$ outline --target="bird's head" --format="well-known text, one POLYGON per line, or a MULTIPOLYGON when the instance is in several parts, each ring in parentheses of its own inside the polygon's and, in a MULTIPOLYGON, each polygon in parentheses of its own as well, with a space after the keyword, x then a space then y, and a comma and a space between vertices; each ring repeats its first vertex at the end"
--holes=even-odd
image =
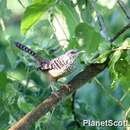
POLYGON ((80 51, 77 49, 72 49, 68 51, 67 50, 66 55, 70 57, 75 57, 79 56, 79 54, 86 52, 84 51, 80 51))
POLYGON ((72 57, 77 57, 79 55, 79 51, 76 49, 72 49, 66 52, 66 54, 67 56, 72 57))
POLYGON ((67 51, 64 56, 65 56, 64 59, 64 60, 71 61, 73 63, 79 55, 80 54, 84 51, 80 51, 76 49, 72 49, 68 51, 67 51))

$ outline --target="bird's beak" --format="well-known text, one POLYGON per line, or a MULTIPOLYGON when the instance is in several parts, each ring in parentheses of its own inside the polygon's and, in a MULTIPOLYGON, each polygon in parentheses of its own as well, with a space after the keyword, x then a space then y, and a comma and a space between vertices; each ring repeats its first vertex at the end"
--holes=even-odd
POLYGON ((79 54, 84 53, 86 52, 83 50, 78 52, 79 54))
POLYGON ((76 56, 79 56, 80 54, 86 52, 84 51, 78 51, 76 54, 76 56))
POLYGON ((85 53, 85 51, 83 50, 81 51, 79 52, 81 53, 85 53))

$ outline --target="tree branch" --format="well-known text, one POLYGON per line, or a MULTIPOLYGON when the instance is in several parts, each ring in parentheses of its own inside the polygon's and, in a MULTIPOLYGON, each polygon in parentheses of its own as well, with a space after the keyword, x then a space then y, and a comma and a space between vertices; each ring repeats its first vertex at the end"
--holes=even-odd
POLYGON ((108 63, 108 61, 104 62, 106 63, 96 64, 91 64, 85 68, 85 70, 81 72, 68 83, 71 85, 67 87, 69 88, 67 88, 63 86, 56 92, 57 96, 53 95, 50 96, 39 105, 31 112, 28 113, 22 118, 17 122, 16 123, 16 124, 12 126, 9 130, 28 130, 31 126, 34 123, 41 117, 47 113, 49 111, 60 101, 62 101, 62 97, 63 98, 68 95, 72 93, 77 89, 87 82, 88 81, 99 73, 103 71, 107 65, 108 63))
POLYGON ((109 42, 114 42, 117 38, 130 28, 130 23, 127 24, 127 25, 122 28, 119 32, 118 31, 116 35, 115 33, 115 36, 109 40, 111 41, 109 42))
MULTIPOLYGON (((67 88, 63 86, 55 93, 59 96, 52 95, 50 96, 39 105, 31 112, 28 113, 12 126, 9 130, 28 130, 31 126, 33 124, 40 118, 52 109, 58 102, 62 101, 62 97, 63 98, 74 92, 84 84, 88 81, 94 77, 99 73, 103 71, 106 67, 108 65, 109 59, 104 63, 96 64, 91 64, 85 68, 85 70, 81 72, 69 82, 70 86, 67 88)), ((110 42, 114 42, 118 37, 130 28, 130 23, 129 23, 121 29, 114 37, 110 39, 110 42)))
MULTIPOLYGON (((63 99, 65 95, 66 96, 72 93, 88 81, 99 73, 103 71, 107 65, 109 60, 108 59, 105 63, 97 64, 91 64, 85 68, 85 70, 81 72, 69 82, 70 86, 67 88, 63 86, 55 93, 59 96, 52 95, 50 96, 39 105, 31 112, 27 113, 26 115, 17 122, 16 123, 16 124, 12 126, 9 130, 28 130, 31 126, 34 123, 41 117, 51 110, 53 107, 54 106, 63 99)), ((130 23, 127 25, 118 32, 110 41, 112 42, 114 41, 123 33, 129 28, 130 28, 130 23)))
POLYGON ((96 0, 93 0, 92 3, 92 5, 96 13, 97 21, 100 29, 100 33, 108 42, 110 38, 109 38, 106 27, 104 21, 103 17, 96 8, 96 0))
POLYGON ((19 0, 18 1, 23 8, 26 8, 22 2, 23 1, 19 0))

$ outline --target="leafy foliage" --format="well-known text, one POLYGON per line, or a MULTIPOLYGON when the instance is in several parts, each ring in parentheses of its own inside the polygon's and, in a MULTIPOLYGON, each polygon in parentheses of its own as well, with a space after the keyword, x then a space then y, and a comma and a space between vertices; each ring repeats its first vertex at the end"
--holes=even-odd
POLYGON ((34 2, 36 1, 32 2, 35 4, 33 4, 28 7, 27 8, 24 14, 24 15, 21 25, 21 30, 24 34, 25 33, 29 30, 31 26, 35 24, 40 18, 43 14, 43 13, 47 11, 50 6, 52 6, 53 0, 48 0, 50 1, 46 0, 44 1, 40 1, 34 2))
MULTIPOLYGON (((38 104, 49 96, 51 92, 47 75, 36 70, 37 64, 33 58, 17 49, 13 43, 17 40, 28 46, 38 53, 46 59, 51 59, 62 54, 66 51, 73 48, 78 48, 79 50, 84 52, 77 61, 76 67, 70 75, 60 80, 67 82, 69 81, 78 73, 83 70, 85 66, 91 63, 103 63, 109 56, 110 61, 108 66, 105 71, 98 75, 88 83, 87 83, 76 92, 73 98, 74 101, 72 103, 72 96, 68 98, 56 107, 50 122, 49 119, 52 112, 48 113, 32 126, 31 130, 57 129, 59 130, 63 129, 70 130, 86 130, 99 129, 96 127, 83 127, 80 123, 82 119, 105 120, 121 120, 126 119, 130 121, 130 111, 129 113, 130 105, 130 50, 130 42, 129 38, 130 34, 129 30, 121 36, 111 45, 110 42, 103 38, 101 28, 97 19, 97 13, 101 14, 104 19, 107 32, 110 36, 108 38, 115 35, 123 25, 129 22, 120 9, 116 2, 112 3, 112 0, 104 3, 104 0, 99 0, 95 4, 94 0, 75 0, 77 1, 69 0, 28 0, 24 9, 17 0, 16 6, 14 3, 13 8, 10 0, 1 0, 0 3, 0 74, 0 130, 6 130, 15 122, 25 114, 35 108, 38 104), (13 11, 17 9, 17 13, 13 11), (17 8, 18 5, 22 8, 17 8)), ((124 127, 105 127, 101 129, 122 130, 124 127)), ((130 1, 126 2, 126 6, 129 6, 130 1)))

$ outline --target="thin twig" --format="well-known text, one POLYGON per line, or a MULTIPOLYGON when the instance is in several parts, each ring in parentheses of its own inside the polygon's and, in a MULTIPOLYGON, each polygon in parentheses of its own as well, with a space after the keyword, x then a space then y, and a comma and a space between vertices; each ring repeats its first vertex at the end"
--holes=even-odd
POLYGON ((130 87, 122 97, 121 96, 120 102, 123 102, 125 99, 130 93, 130 87))
POLYGON ((128 19, 130 19, 130 14, 129 16, 130 12, 128 8, 122 0, 119 0, 117 1, 119 5, 128 19))
POLYGON ((26 8, 22 2, 20 1, 22 0, 18 0, 18 1, 23 8, 26 8))
POLYGON ((99 27, 100 27, 100 32, 103 37, 107 40, 109 40, 110 39, 108 35, 107 30, 105 25, 104 20, 102 16, 96 8, 96 2, 97 1, 93 0, 92 5, 96 13, 96 15, 99 27))
POLYGON ((99 12, 96 12, 97 16, 97 18, 100 28, 101 35, 108 41, 110 39, 106 30, 106 29, 103 17, 101 15, 99 12))
POLYGON ((108 41, 113 42, 117 39, 117 38, 130 28, 130 23, 127 24, 127 25, 122 28, 119 32, 118 31, 116 35, 115 33, 115 36, 108 41))

